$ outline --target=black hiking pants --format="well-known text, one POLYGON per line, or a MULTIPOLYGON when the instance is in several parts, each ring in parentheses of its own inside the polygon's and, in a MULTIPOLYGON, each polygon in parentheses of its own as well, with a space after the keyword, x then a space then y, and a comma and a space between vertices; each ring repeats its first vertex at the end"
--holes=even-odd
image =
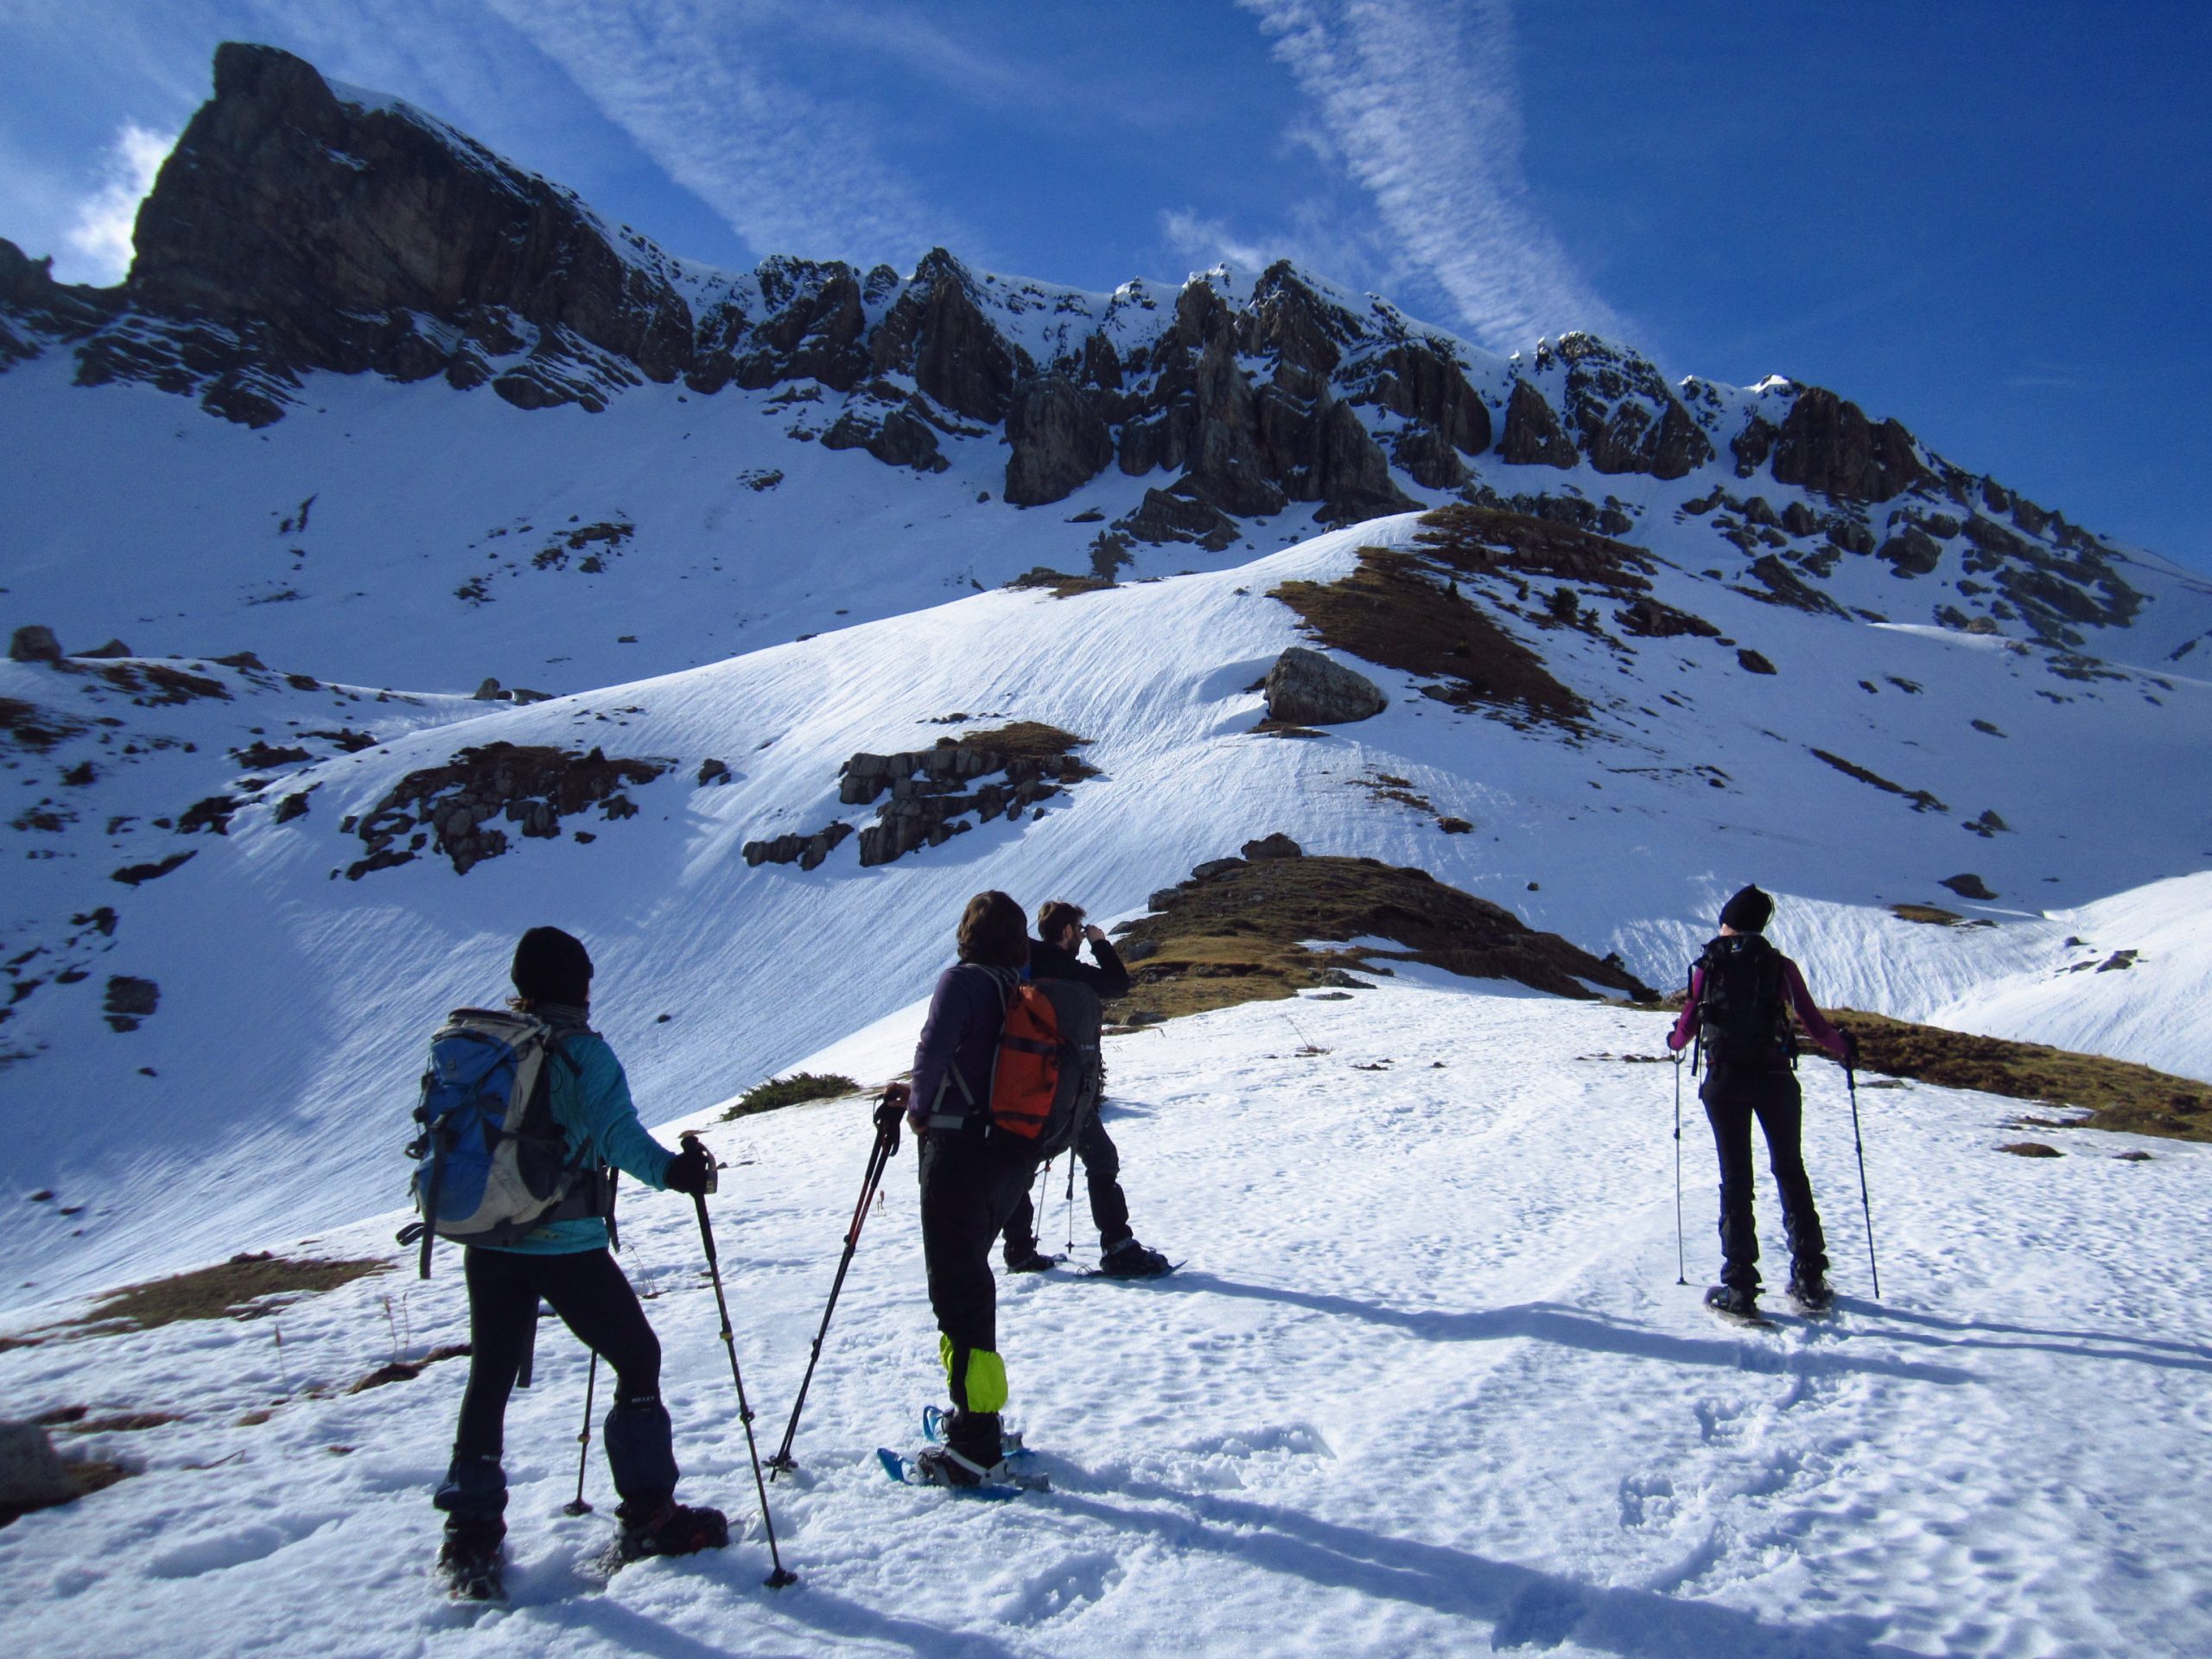
POLYGON ((453 1465, 435 1502, 458 1522, 496 1521, 506 1503, 503 1471, 504 1414, 535 1330, 541 1298, 614 1373, 613 1402, 603 1423, 603 1439, 617 1490, 625 1501, 650 1504, 673 1493, 677 1478, 669 1417, 659 1398, 660 1345, 630 1284, 607 1249, 550 1255, 470 1248, 463 1256, 471 1318, 471 1363, 456 1432, 453 1465))
POLYGON ((1751 1126, 1755 1117, 1765 1136, 1795 1275, 1808 1279, 1825 1273, 1827 1265, 1823 1235, 1801 1149, 1802 1096, 1796 1076, 1789 1070, 1753 1070, 1715 1065, 1700 1090, 1714 1135, 1720 1172, 1721 1283, 1755 1294, 1761 1282, 1757 1265, 1759 1254, 1754 1219, 1751 1126))
MULTIPOLYGON (((1091 1216, 1099 1232, 1102 1252, 1109 1251, 1132 1236, 1126 1198, 1118 1180, 1119 1165, 1118 1151, 1095 1110, 1073 1141, 1072 1152, 1084 1166, 1091 1216)), ((1005 1255, 1010 1261, 1037 1251, 1037 1220, 1031 1185, 1024 1183, 1017 1205, 1004 1230, 1005 1255)))
POLYGON ((995 1461, 999 1454, 999 1415, 1007 1398, 1005 1371, 996 1344, 996 1287, 990 1259, 991 1248, 1026 1193, 1037 1161, 1026 1147, 996 1138, 934 1132, 922 1135, 918 1158, 922 1236, 929 1296, 940 1331, 940 1350, 955 1409, 948 1436, 954 1448, 981 1460, 995 1461))

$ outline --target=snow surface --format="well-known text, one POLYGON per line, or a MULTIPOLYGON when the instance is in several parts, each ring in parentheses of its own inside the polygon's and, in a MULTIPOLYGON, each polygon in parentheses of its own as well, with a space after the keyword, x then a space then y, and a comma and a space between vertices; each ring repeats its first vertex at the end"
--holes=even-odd
MULTIPOLYGON (((1682 1145, 1690 1289, 1675 1287, 1670 1067, 1622 1062, 1659 1051, 1663 1017, 1535 996, 1391 984, 1339 999, 1245 1006, 1108 1040, 1114 1128, 1141 1236, 1189 1264, 1158 1283, 1010 1277, 1001 1287, 1012 1407, 1057 1490, 992 1505, 893 1487, 873 1448, 911 1444, 939 1382, 918 1256, 910 1147, 893 1163, 847 1284, 797 1444, 803 1472, 769 1489, 794 1588, 771 1592, 757 1523, 725 1553, 632 1567, 603 1588, 584 1565, 610 1538, 613 1497, 594 1445, 587 1484, 598 1513, 571 1519, 585 1356, 555 1323, 508 1417, 512 1607, 477 1611, 445 1604, 426 1577, 463 1362, 357 1395, 344 1390, 376 1367, 466 1335, 456 1255, 424 1286, 397 1269, 250 1321, 190 1324, 0 1353, 0 1392, 13 1410, 178 1411, 169 1427, 79 1436, 72 1451, 130 1460, 137 1478, 0 1532, 0 1628, 26 1654, 327 1655, 898 1652, 918 1655, 1465 1653, 1517 1647, 1572 1656, 2197 1654, 2212 1649, 2212 1549, 2199 1522, 2212 1457, 2206 1147, 2073 1131, 2057 1160, 2002 1155, 2012 1103, 1917 1085, 1859 1094, 1885 1300, 1872 1300, 1841 1076, 1808 1062, 1807 1147, 1843 1298, 1835 1322, 1755 1332, 1715 1324, 1695 1300, 1713 1262, 1713 1160, 1693 1100, 1682 1145)), ((780 1438, 866 1159, 868 1105, 849 1098, 707 1129, 728 1164, 714 1213, 746 1383, 768 1445, 780 1438)), ((752 1480, 688 1202, 643 1194, 625 1204, 626 1262, 661 1337, 687 1496, 753 1516, 752 1480)), ((904 1063, 919 1013, 912 1007, 804 1063, 875 1081, 904 1063)), ((300 1242, 311 1250, 391 1253, 388 1216, 300 1242)), ((1055 1175, 1045 1236, 1065 1237, 1055 1175)), ((1759 1210, 1770 1251, 1779 1228, 1763 1181, 1759 1210)))
MULTIPOLYGON (((44 1206, 0 1204, 1 1309, 213 1258, 378 1209, 398 1195, 395 1156, 425 1036, 447 1008, 499 996, 512 939, 524 925, 556 919, 588 941, 613 996, 607 1024, 650 1122, 737 1092, 927 991, 965 898, 995 886, 1035 905, 1069 895, 1110 924, 1201 862, 1280 830, 1311 849, 1416 866, 1671 988, 1733 887, 1752 879, 1784 897, 1774 932, 1822 1001, 1920 1018, 2051 963, 2047 906, 2080 906, 2212 864, 2200 804, 2212 782, 2212 685, 2107 668, 2088 681, 2065 658, 1784 611, 1663 567, 1654 587, 1769 656, 1779 675, 1751 676, 1717 640, 1611 641, 1500 613, 1595 709, 1587 736, 1514 726, 1422 697, 1416 677, 1373 668, 1391 707, 1314 741, 1255 735, 1267 666, 1302 634, 1275 586, 1344 575, 1361 546, 1403 544, 1419 528, 1409 515, 1335 532, 1246 564, 1068 599, 1001 589, 682 671, 518 708, 443 695, 401 701, 200 664, 233 695, 144 709, 89 674, 0 664, 0 693, 96 724, 0 773, 29 811, 75 814, 60 830, 16 830, 35 879, 10 887, 0 945, 19 986, 0 1081, 8 1182, 86 1207, 67 1226, 44 1206), (1090 741, 1083 755, 1102 771, 1018 825, 1001 820, 887 866, 862 869, 854 836, 817 870, 743 863, 744 843, 874 816, 837 802, 839 769, 854 753, 912 749, 1007 719, 1042 720, 1090 741), (672 761, 621 823, 589 814, 459 875, 436 854, 348 881, 364 843, 344 830, 412 772, 492 741, 672 761), (238 776, 235 748, 298 737, 315 759, 274 770, 221 836, 158 826, 238 776), (103 1001, 111 975, 154 980, 162 1007, 132 1032, 111 1031, 103 1001), (1820 761, 1820 747, 1944 800, 1925 811, 1820 761), (1989 927, 1929 927, 1891 914, 1895 901, 1940 902, 1989 927), (353 754, 308 738, 337 715, 381 741, 353 754), (111 874, 188 850, 191 862, 132 889, 111 874), (1936 883, 1977 871, 2001 899, 1972 906, 1936 883), (89 1137, 52 1099, 99 1100, 105 1133, 89 1137), (1375 792, 1380 777, 1406 779, 1433 813, 1375 792), (1961 832, 1984 809, 2009 826, 1987 838, 1961 832), (307 791, 307 816, 277 824, 276 803, 307 791), (733 769, 728 785, 695 785, 707 758, 733 769), (111 938, 79 923, 103 906, 118 912, 111 938)), ((2122 1056, 2212 1077, 2212 1040, 2200 1022, 2144 1014, 2085 1027, 2122 1056)), ((2172 951, 2102 981, 2154 994, 2172 951)), ((2176 917, 2202 916, 2202 884, 2173 899, 2176 917)))

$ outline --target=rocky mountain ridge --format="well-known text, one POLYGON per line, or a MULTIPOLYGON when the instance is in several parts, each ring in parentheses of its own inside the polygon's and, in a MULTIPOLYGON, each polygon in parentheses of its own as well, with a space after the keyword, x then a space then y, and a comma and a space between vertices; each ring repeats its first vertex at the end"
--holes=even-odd
POLYGON ((1138 279, 1104 296, 976 271, 938 248, 910 273, 777 257, 741 274, 694 268, 435 119, 394 100, 334 84, 282 50, 228 42, 215 55, 215 95, 192 120, 139 213, 135 266, 119 289, 72 288, 0 241, 0 369, 66 346, 80 385, 146 381, 249 427, 282 421, 316 371, 484 387, 524 410, 572 404, 592 412, 652 382, 710 397, 732 386, 772 393, 791 437, 932 473, 964 442, 1006 446, 1002 499, 1019 507, 1058 503, 1108 471, 1161 482, 1092 540, 1091 574, 1110 581, 1138 543, 1190 543, 1217 552, 1295 503, 1332 525, 1459 498, 1634 541, 1648 514, 1700 515, 1743 555, 1745 588, 1784 606, 1889 616, 1825 591, 1840 562, 1877 558, 1897 581, 1939 578, 1899 616, 2094 652, 2091 632, 2128 626, 2146 602, 2139 563, 2122 549, 1929 448, 1895 420, 1874 420, 1838 393, 1775 378, 1747 391, 1690 376, 1671 385, 1648 359, 1625 346, 1578 333, 1502 359, 1280 262, 1253 278, 1218 267, 1171 290, 1138 279), (1726 480, 1671 501, 1650 488, 1719 474, 1726 480))

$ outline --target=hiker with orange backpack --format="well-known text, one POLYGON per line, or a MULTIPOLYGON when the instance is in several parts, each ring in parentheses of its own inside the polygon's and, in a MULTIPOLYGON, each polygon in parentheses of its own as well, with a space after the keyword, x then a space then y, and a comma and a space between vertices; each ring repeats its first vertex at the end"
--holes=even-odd
POLYGON ((989 1254, 1044 1156, 1068 1143, 1085 1097, 1096 1101, 1098 1001, 1087 988, 1066 981, 1040 988, 1027 982, 1031 948, 1026 914, 1010 895, 990 890, 969 899, 957 929, 957 962, 938 982, 918 1044, 911 1085, 893 1084, 886 1106, 902 1110, 917 1136, 921 1224, 926 1276, 952 1405, 942 1422, 943 1439, 898 1466, 924 1483, 964 1487, 1022 1484, 1008 1465, 1001 1414, 1008 1395, 1005 1370, 997 1345, 996 1290, 989 1254))
POLYGON ((1003 1462, 1001 1415, 1008 1389, 997 1343, 995 1287, 990 1249, 1027 1188, 1039 1160, 1033 1147, 1014 1136, 991 1134, 987 1106, 1008 1002, 1029 963, 1027 915, 1011 896, 992 890, 971 898, 957 927, 957 961, 938 981, 918 1044, 911 1086, 893 1084, 893 1094, 917 1136, 921 1225, 926 1276, 952 1403, 943 1445, 929 1447, 915 1460, 920 1475, 940 1484, 976 1485, 1003 1462))

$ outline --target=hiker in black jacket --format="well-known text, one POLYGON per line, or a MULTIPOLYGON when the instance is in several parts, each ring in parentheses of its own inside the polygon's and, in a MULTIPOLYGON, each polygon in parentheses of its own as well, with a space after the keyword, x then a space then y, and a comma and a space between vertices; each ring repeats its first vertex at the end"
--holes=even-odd
MULTIPOLYGON (((1129 1224, 1128 1203, 1120 1185, 1118 1152, 1096 1109, 1084 1119, 1071 1149, 1084 1165, 1091 1213, 1101 1236, 1100 1271, 1115 1277, 1155 1277, 1171 1266, 1165 1255, 1138 1243, 1129 1224)), ((1066 979, 1089 985, 1103 1003, 1128 994, 1129 974, 1106 934, 1096 925, 1085 926, 1083 908, 1058 899, 1042 906, 1039 917, 1039 938, 1030 943, 1030 973, 1033 980, 1066 979), (1087 939, 1096 966, 1083 964, 1077 953, 1087 939)), ((1004 1261, 1009 1272, 1039 1272, 1051 1268, 1054 1261, 1038 1249, 1035 1209, 1027 1185, 1004 1230, 1004 1261)))
POLYGON ((1732 896, 1719 913, 1719 931, 1693 969, 1686 1006, 1667 1041, 1676 1053, 1698 1039, 1707 1072, 1700 1090, 1714 1135, 1720 1171, 1722 1281, 1707 1292, 1706 1302, 1725 1315, 1755 1318, 1761 1281, 1753 1211, 1751 1125, 1755 1117, 1764 1133, 1791 1255, 1788 1295, 1807 1312, 1822 1312, 1832 1305, 1824 1237, 1801 1148, 1802 1095, 1795 1073, 1796 1042, 1789 1023, 1792 1010, 1816 1045, 1846 1065, 1855 1063, 1856 1039, 1833 1025, 1815 1004, 1797 965, 1762 937, 1774 909, 1772 897, 1750 885, 1732 896))
POLYGON ((1034 1151, 1015 1137, 990 1132, 989 1101, 994 1065, 1009 1000, 1032 954, 1026 914, 1007 894, 992 890, 970 899, 958 927, 958 962, 939 977, 917 1046, 912 1085, 893 1084, 886 1099, 903 1109, 917 1136, 921 1226, 925 1269, 953 1408, 945 1420, 945 1443, 925 1449, 915 1460, 925 1478, 947 1485, 978 1485, 1004 1459, 1000 1415, 1008 1395, 1004 1365, 998 1351, 991 1247, 1034 1174, 1034 1151))

